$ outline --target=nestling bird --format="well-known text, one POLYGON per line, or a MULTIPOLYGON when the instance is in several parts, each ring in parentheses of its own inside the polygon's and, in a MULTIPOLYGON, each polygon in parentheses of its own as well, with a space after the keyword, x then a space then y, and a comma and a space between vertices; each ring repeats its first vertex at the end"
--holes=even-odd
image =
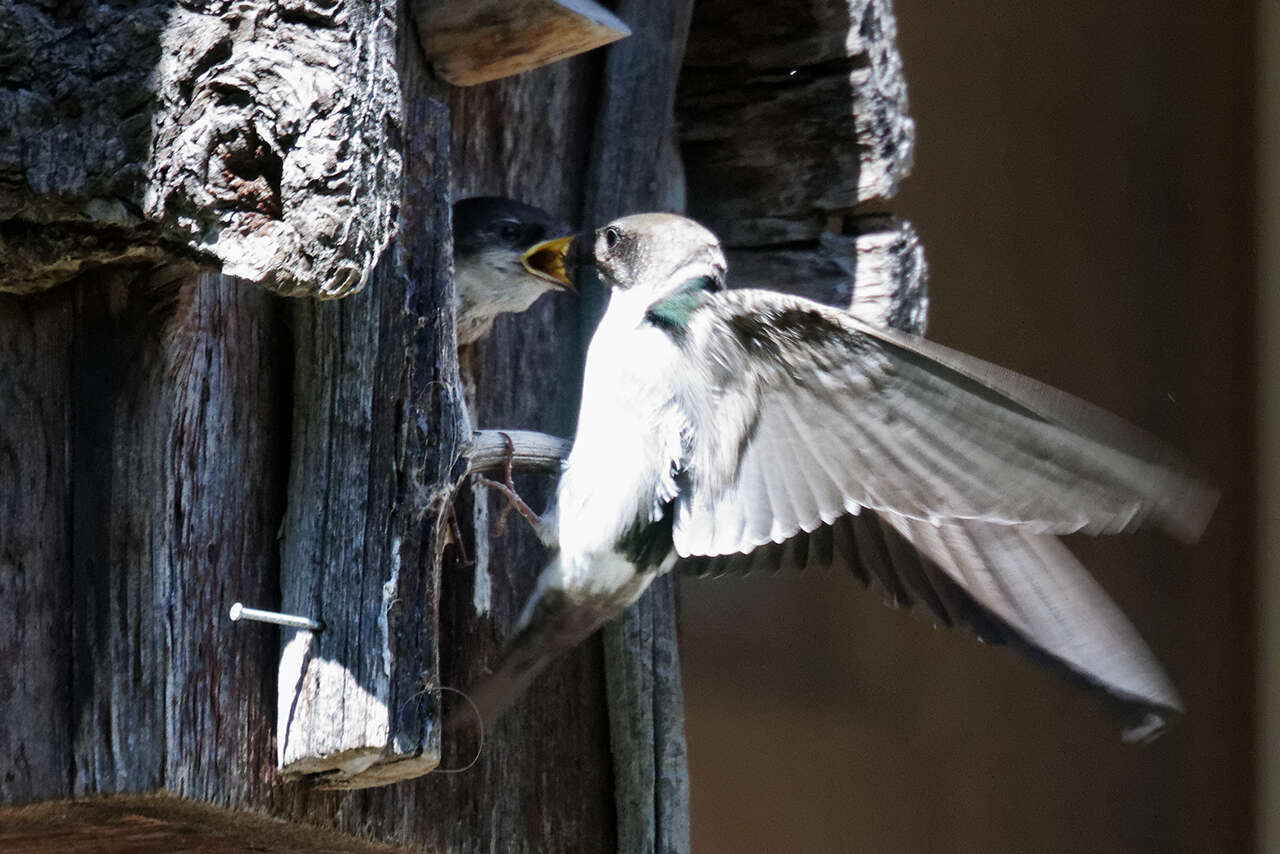
POLYGON ((523 312, 548 290, 574 290, 571 283, 532 273, 522 265, 522 257, 526 250, 550 236, 568 232, 570 228, 542 209, 502 197, 476 197, 458 201, 453 207, 454 277, 457 295, 456 321, 459 346, 473 343, 489 333, 497 314, 523 312))
MULTIPOLYGON (((693 221, 665 213, 622 217, 593 234, 592 261, 612 295, 588 350, 577 431, 554 501, 539 527, 554 552, 496 668, 471 691, 486 720, 493 720, 541 668, 630 605, 657 575, 679 566, 710 573, 768 567, 838 565, 880 588, 890 605, 925 607, 939 624, 965 626, 984 640, 1007 643, 1075 674, 1119 700, 1137 738, 1151 734, 1181 705, 1177 692, 1132 625, 1055 536, 1073 532, 1104 534, 1153 527, 1189 542, 1199 536, 1216 500, 1167 449, 1114 416, 1046 386, 912 335, 869 325, 848 312, 768 290, 725 291, 726 261, 715 235, 693 221)), ((573 237, 539 244, 524 256, 533 272, 560 279, 573 237)))

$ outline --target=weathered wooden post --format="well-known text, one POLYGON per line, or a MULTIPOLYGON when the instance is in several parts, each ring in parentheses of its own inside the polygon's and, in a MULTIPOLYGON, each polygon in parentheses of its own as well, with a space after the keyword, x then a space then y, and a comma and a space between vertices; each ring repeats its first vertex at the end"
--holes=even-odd
MULTIPOLYGON (((901 150, 881 183, 794 208, 720 217, 716 167, 696 150, 749 159, 764 150, 717 136, 715 110, 697 99, 727 97, 729 114, 757 101, 684 48, 693 2, 618 3, 612 13, 584 0, 487 3, 369 0, 49 5, 39 0, 12 0, 0 15, 0 439, 0 686, 0 848, 17 851, 86 840, 120 852, 180 837, 191 850, 365 850, 333 831, 428 851, 687 851, 688 803, 672 579, 658 585, 625 619, 551 669, 490 734, 474 768, 456 775, 476 746, 441 741, 439 686, 465 686, 498 649, 546 556, 527 530, 492 531, 487 495, 475 501, 473 541, 445 552, 441 517, 469 453, 451 318, 449 203, 479 193, 518 197, 590 226, 639 209, 682 209, 686 197, 673 112, 683 62, 687 81, 680 114, 694 207, 745 253, 784 234, 814 241, 813 264, 834 288, 861 288, 876 256, 890 288, 919 268, 908 230, 859 220, 840 235, 819 234, 858 202, 889 190, 910 159, 903 100, 877 103, 901 150), (230 622, 235 602, 322 621, 321 632, 230 622), (505 77, 628 34, 608 51, 505 77)), ((572 435, 581 353, 604 297, 589 291, 581 305, 548 299, 520 318, 503 318, 469 356, 476 425, 572 435)), ((821 139, 864 142, 859 76, 843 76, 841 118, 821 139)), ((889 29, 859 50, 896 73, 888 3, 847 5, 889 29)), ((757 51, 747 28, 725 25, 728 54, 757 51)), ((815 18, 826 42, 845 44, 852 22, 815 18)), ((879 159, 852 154, 836 169, 872 175, 879 159)))

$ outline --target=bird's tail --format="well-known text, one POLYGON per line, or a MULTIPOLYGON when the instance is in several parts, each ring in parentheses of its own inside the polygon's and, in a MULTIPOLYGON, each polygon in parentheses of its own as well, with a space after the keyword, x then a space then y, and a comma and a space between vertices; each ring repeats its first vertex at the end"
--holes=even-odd
MULTIPOLYGON (((532 681, 551 661, 570 650, 620 612, 620 608, 611 604, 574 602, 564 590, 548 587, 539 590, 526 607, 515 634, 507 643, 493 668, 468 688, 466 693, 474 703, 484 726, 489 727, 527 688, 532 681)), ((473 713, 469 707, 458 711, 448 720, 447 729, 463 724, 462 718, 473 713)))

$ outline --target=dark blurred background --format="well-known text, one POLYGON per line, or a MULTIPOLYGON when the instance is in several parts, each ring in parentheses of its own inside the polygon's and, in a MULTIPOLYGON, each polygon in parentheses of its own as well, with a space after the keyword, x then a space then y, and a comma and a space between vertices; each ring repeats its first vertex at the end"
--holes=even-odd
POLYGON ((1149 746, 1122 745, 1116 724, 1090 694, 1012 655, 888 609, 846 577, 789 577, 683 581, 682 639, 693 791, 693 844, 698 852, 1244 852, 1255 848, 1255 682, 1255 484, 1256 158, 1256 10, 1251 3, 1122 2, 978 3, 896 0, 899 36, 918 131, 914 173, 888 208, 917 225, 931 269, 931 337, 1072 392, 1131 419, 1185 452, 1223 496, 1203 541, 1186 547, 1149 535, 1069 542, 1143 632, 1183 693, 1188 713, 1171 732, 1149 746))

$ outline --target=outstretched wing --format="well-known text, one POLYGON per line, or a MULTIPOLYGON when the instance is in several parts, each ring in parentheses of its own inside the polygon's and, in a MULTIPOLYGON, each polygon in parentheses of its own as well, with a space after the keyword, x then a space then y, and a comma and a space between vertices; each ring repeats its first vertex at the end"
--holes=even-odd
POLYGON ((1023 377, 912 336, 868 326, 844 312, 799 298, 765 291, 731 291, 707 297, 676 335, 684 361, 675 367, 677 396, 688 418, 688 454, 675 516, 674 543, 680 556, 733 554, 785 539, 864 508, 933 523, 969 519, 1016 526, 1028 533, 1117 532, 1153 524, 1185 540, 1198 536, 1215 501, 1160 444, 1106 412, 1023 377))
POLYGON ((1103 688, 1119 702, 1129 725, 1128 738, 1145 738, 1158 730, 1171 713, 1181 711, 1181 702, 1174 687, 1134 627, 1065 546, 1052 535, 1035 534, 1013 527, 968 520, 937 525, 863 510, 858 516, 846 515, 809 533, 802 533, 781 544, 770 543, 745 554, 685 558, 676 566, 683 572, 711 575, 834 567, 851 573, 866 586, 877 588, 889 606, 921 610, 940 626, 966 628, 984 642, 1006 645, 1034 659, 1055 664, 1088 683, 1103 688))

